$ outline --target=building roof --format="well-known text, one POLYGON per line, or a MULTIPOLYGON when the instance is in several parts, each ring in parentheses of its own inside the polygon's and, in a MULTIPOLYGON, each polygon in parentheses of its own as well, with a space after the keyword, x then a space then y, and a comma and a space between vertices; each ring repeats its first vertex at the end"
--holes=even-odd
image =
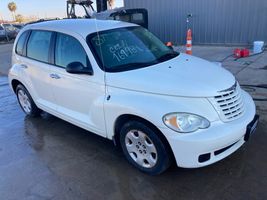
POLYGON ((55 31, 62 32, 60 31, 74 32, 79 34, 83 37, 86 38, 90 33, 94 33, 94 32, 112 29, 124 27, 135 26, 137 25, 125 22, 124 22, 112 20, 107 20, 87 19, 64 19, 62 20, 56 20, 48 21, 37 23, 30 24, 25 27, 25 31, 27 29, 33 29, 46 30, 55 31))

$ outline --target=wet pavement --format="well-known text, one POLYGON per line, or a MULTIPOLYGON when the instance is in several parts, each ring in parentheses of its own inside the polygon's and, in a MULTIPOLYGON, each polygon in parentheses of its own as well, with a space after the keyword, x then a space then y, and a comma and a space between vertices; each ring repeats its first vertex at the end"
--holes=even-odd
MULTIPOLYGON (((7 85, 7 76, 1 76, 0 81, 0 199, 6 200, 17 199, 22 200, 41 199, 53 199, 57 200, 70 199, 137 199, 236 199, 267 199, 267 144, 267 106, 265 101, 257 101, 257 111, 262 116, 257 130, 250 141, 229 157, 213 165, 198 169, 183 169, 173 166, 164 174, 157 176, 148 176, 138 171, 127 163, 120 151, 114 147, 112 142, 88 132, 48 114, 44 113, 40 118, 27 118, 20 109, 15 96, 7 85)), ((262 96, 267 94, 264 89, 262 96)))
POLYGON ((13 46, 12 42, 11 44, 7 43, 1 43, 0 41, 0 75, 3 74, 1 75, 5 75, 7 74, 9 69, 11 65, 11 53, 13 46))

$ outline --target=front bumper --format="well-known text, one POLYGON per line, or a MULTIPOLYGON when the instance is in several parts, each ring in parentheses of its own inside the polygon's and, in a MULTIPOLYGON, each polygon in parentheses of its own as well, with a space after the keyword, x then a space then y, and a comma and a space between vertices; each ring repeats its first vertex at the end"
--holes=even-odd
POLYGON ((219 121, 212 122, 210 127, 193 133, 184 134, 180 134, 171 130, 167 128, 159 128, 166 137, 171 147, 176 160, 176 162, 179 167, 190 168, 194 168, 206 166, 216 162, 226 157, 234 152, 242 146, 245 142, 244 137, 246 133, 247 126, 253 119, 256 113, 255 109, 255 105, 252 99, 248 94, 244 92, 245 111, 242 117, 238 119, 226 123, 219 121))

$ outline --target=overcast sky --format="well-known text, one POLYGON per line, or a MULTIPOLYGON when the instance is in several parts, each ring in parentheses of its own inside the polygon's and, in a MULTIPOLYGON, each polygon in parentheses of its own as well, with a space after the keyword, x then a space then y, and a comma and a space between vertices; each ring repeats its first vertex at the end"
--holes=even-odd
MULTIPOLYGON (((17 5, 17 9, 16 14, 21 14, 27 16, 36 16, 40 18, 51 17, 65 17, 66 15, 66 0, 0 0, 0 14, 3 18, 5 20, 11 20, 12 16, 10 12, 7 7, 8 3, 12 1, 14 1, 17 5)), ((123 0, 116 0, 116 6, 120 8, 123 4, 123 0)))

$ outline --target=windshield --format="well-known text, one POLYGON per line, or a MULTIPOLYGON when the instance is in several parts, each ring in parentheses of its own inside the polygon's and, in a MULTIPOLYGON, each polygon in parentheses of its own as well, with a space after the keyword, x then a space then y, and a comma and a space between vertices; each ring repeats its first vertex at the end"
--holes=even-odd
POLYGON ((114 29, 100 32, 92 34, 88 36, 87 41, 89 45, 92 49, 95 56, 100 66, 104 71, 109 72, 117 72, 131 70, 150 66, 170 59, 175 57, 179 54, 166 46, 156 37, 146 29, 138 26, 134 27, 130 27, 114 29))

